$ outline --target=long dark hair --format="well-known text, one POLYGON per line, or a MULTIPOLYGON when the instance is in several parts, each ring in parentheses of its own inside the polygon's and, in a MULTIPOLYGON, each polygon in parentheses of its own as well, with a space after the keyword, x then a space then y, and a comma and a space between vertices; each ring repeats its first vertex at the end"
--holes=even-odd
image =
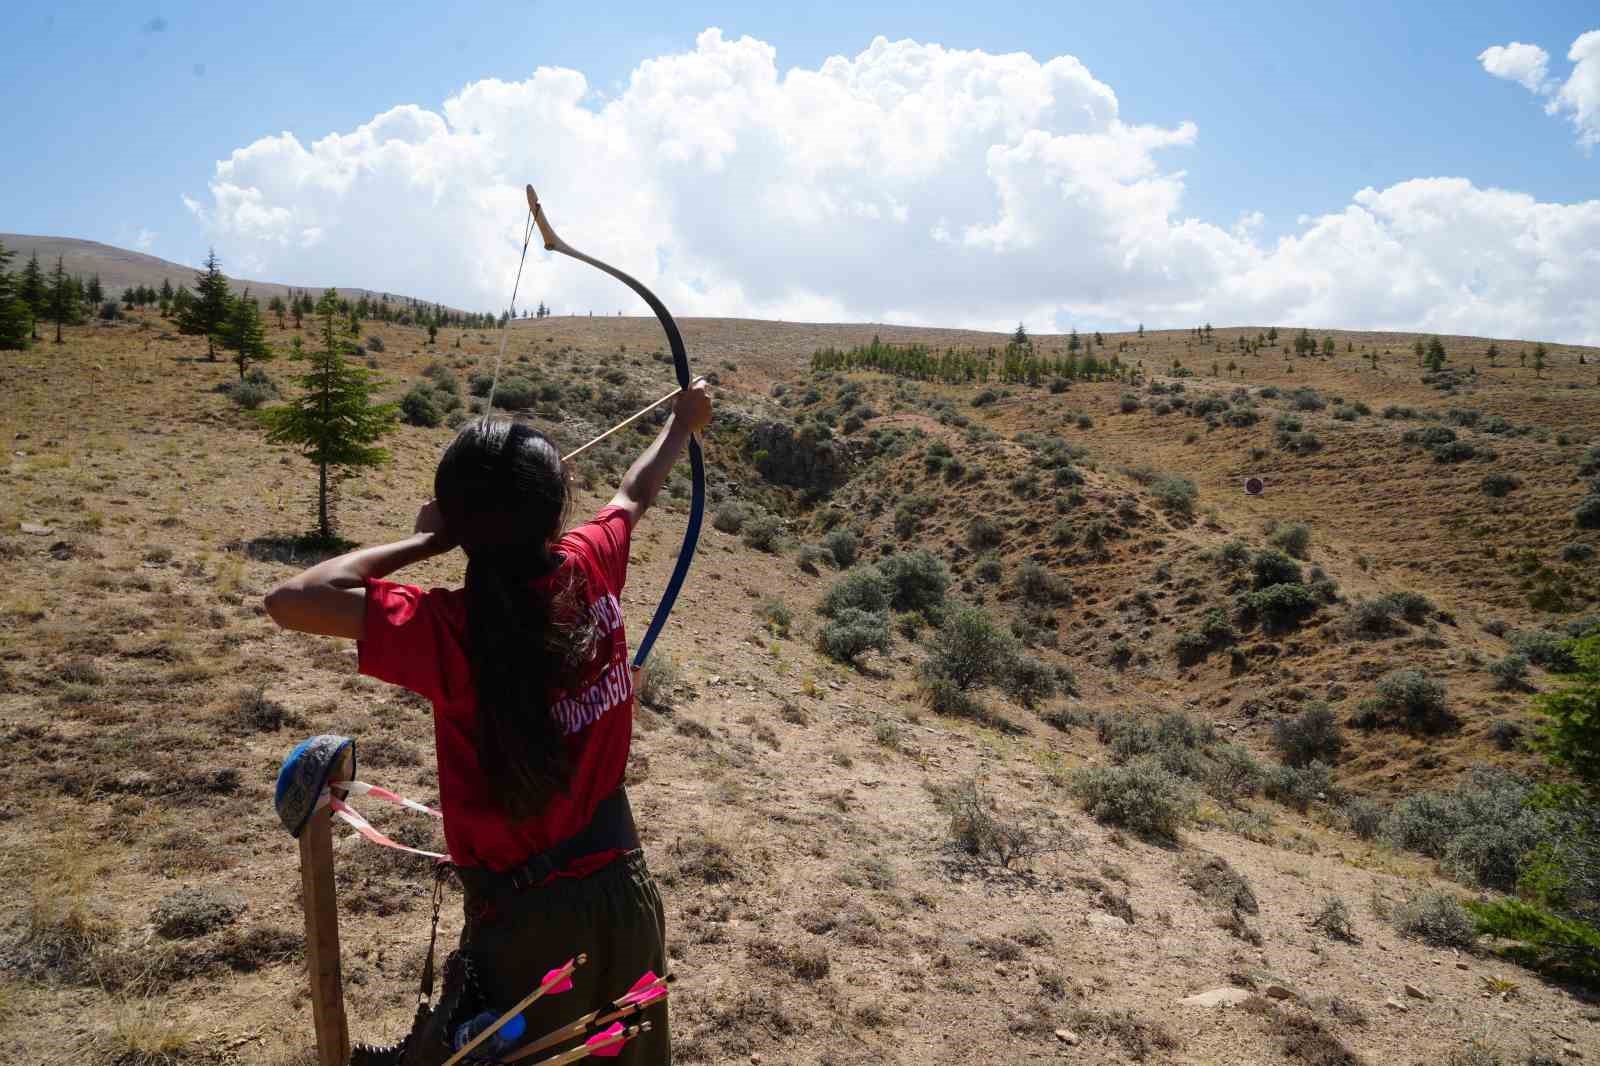
POLYGON ((477 698, 477 755, 491 791, 511 818, 532 817, 569 784, 571 768, 562 731, 550 713, 549 690, 567 685, 594 648, 595 632, 586 608, 581 574, 540 593, 530 583, 555 571, 560 562, 552 550, 570 509, 569 489, 557 448, 545 434, 509 419, 484 417, 465 425, 441 458, 435 476, 435 495, 448 532, 468 556, 465 583, 469 655, 477 698))

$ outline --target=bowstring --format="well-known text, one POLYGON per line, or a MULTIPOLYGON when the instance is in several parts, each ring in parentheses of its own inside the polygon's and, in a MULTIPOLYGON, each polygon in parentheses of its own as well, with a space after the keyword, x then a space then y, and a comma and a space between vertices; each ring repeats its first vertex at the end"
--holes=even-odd
POLYGON ((508 317, 502 332, 502 337, 496 357, 490 390, 487 395, 484 413, 485 418, 491 416, 493 411, 493 401, 503 360, 509 337, 510 327, 515 320, 515 301, 520 285, 520 278, 524 268, 528 249, 535 226, 533 214, 530 208, 527 217, 521 254, 508 310, 508 317))

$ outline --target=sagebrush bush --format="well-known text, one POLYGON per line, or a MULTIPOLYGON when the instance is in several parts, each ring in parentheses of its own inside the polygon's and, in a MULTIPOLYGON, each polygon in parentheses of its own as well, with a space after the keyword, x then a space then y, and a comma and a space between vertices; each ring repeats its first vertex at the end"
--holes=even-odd
POLYGON ((1241 615, 1247 619, 1260 617, 1270 628, 1287 629, 1317 609, 1317 601, 1311 590, 1301 584, 1286 583, 1272 585, 1241 594, 1238 604, 1241 615))
POLYGON ((1387 812, 1381 805, 1361 797, 1350 797, 1344 803, 1341 812, 1350 831, 1361 840, 1372 840, 1381 832, 1387 812))
POLYGON ((276 388, 247 381, 232 386, 229 390, 229 396, 233 403, 246 410, 256 410, 264 403, 278 395, 276 388))
POLYGON ((926 550, 895 554, 879 562, 878 568, 888 583, 890 590, 890 605, 895 611, 918 612, 931 620, 944 606, 951 579, 948 569, 942 560, 926 550))
POLYGON ((874 613, 886 613, 889 607, 892 587, 884 575, 876 566, 864 565, 850 569, 833 582, 817 609, 823 616, 835 617, 842 611, 851 609, 874 613))
POLYGON ((1340 725, 1335 714, 1324 702, 1312 702, 1297 716, 1280 720, 1274 725, 1273 742, 1284 762, 1293 767, 1302 767, 1319 760, 1330 765, 1335 764, 1342 751, 1344 742, 1340 725))
POLYGON ((1132 413, 1138 411, 1140 407, 1140 402, 1138 397, 1132 393, 1123 393, 1120 398, 1119 403, 1119 407, 1122 413, 1132 413))
POLYGON ((513 377, 500 381, 494 392, 493 405, 504 410, 522 410, 532 407, 537 399, 537 389, 534 384, 521 377, 513 377))
POLYGON ((1087 813, 1101 823, 1121 827, 1142 836, 1166 840, 1174 839, 1182 826, 1194 813, 1194 799, 1181 779, 1167 770, 1154 758, 1142 757, 1120 766, 1083 769, 1072 779, 1072 788, 1087 813))
POLYGON ((951 611, 933 639, 927 668, 933 676, 945 678, 964 690, 982 686, 1004 677, 1009 671, 1016 656, 1015 643, 1012 637, 979 607, 963 606, 951 611))
POLYGON ((1424 942, 1434 946, 1470 950, 1476 943, 1476 934, 1473 921, 1456 897, 1442 890, 1427 890, 1395 907, 1392 918, 1395 929, 1403 937, 1424 942))
POLYGON ((1294 558, 1305 560, 1311 539, 1311 529, 1304 523, 1298 522, 1280 526, 1269 536, 1269 543, 1294 558))
POLYGON ((1402 590, 1386 594, 1380 599, 1392 612, 1402 617, 1407 621, 1417 625, 1426 621, 1427 617, 1434 612, 1435 608, 1431 601, 1423 594, 1402 590))
POLYGON ((1169 475, 1160 478, 1152 484, 1151 491, 1161 506, 1169 512, 1185 517, 1193 516, 1195 502, 1198 497, 1198 490, 1192 480, 1176 475, 1169 475))
POLYGON ((730 534, 738 534, 750 516, 749 508, 737 501, 730 500, 720 505, 714 513, 712 523, 715 529, 730 534))
POLYGON ((1549 630, 1518 631, 1509 641, 1515 651, 1525 656, 1529 661, 1553 672, 1564 673, 1576 670, 1578 664, 1570 649, 1569 639, 1565 634, 1549 630))
POLYGON ((818 645, 822 652, 837 661, 854 664, 861 655, 870 650, 887 653, 891 639, 887 614, 879 612, 871 612, 852 607, 845 607, 835 612, 819 630, 818 645))
POLYGON ((1399 713, 1412 723, 1425 724, 1437 722, 1447 715, 1445 685, 1429 677, 1419 669, 1411 668, 1392 671, 1379 679, 1376 685, 1377 696, 1386 708, 1399 713))
POLYGON ((860 541, 856 534, 847 529, 835 529, 827 534, 822 541, 822 545, 831 555, 835 565, 842 570, 847 569, 855 563, 859 555, 860 541))
POLYGON ((976 517, 969 523, 966 536, 966 545, 974 551, 982 551, 998 547, 1003 542, 1003 533, 999 523, 989 517, 980 515, 976 517))
POLYGON ((1600 493, 1595 493, 1584 498, 1578 505, 1574 512, 1574 521, 1577 528, 1582 529, 1600 529, 1600 493))
POLYGON ((1521 487, 1521 479, 1514 475, 1503 473, 1492 473, 1484 477, 1480 483, 1480 489, 1484 494, 1493 498, 1503 498, 1513 491, 1521 487))
POLYGON ((1220 569, 1231 572, 1251 565, 1252 556, 1248 545, 1242 540, 1235 538, 1226 542, 1218 549, 1217 560, 1220 569))
POLYGON ((1560 558, 1565 562, 1574 563, 1587 562, 1595 558, 1596 550, 1593 545, 1581 542, 1574 542, 1563 545, 1560 551, 1560 558))
POLYGON ((1019 656, 1014 659, 1002 680, 1003 689, 1024 707, 1031 709, 1056 695, 1056 673, 1050 666, 1036 656, 1019 656))
POLYGON ((783 522, 778 516, 765 514, 752 517, 745 522, 741 531, 742 541, 747 547, 768 553, 776 551, 783 533, 783 522))
POLYGON ((1267 797, 1302 812, 1306 811, 1314 801, 1327 795, 1331 788, 1331 776, 1328 766, 1319 761, 1314 761, 1302 767, 1280 766, 1272 768, 1267 774, 1263 790, 1267 797))
POLYGON ((1489 666, 1489 672, 1495 677, 1495 688, 1502 690, 1518 690, 1526 686, 1529 672, 1529 663, 1526 656, 1517 652, 1512 652, 1489 666))
POLYGON ((402 415, 407 424, 427 428, 437 427, 443 421, 443 413, 436 402, 433 388, 418 382, 402 398, 400 406, 402 415))
POLYGON ((1281 550, 1274 548, 1262 549, 1256 554, 1252 563, 1252 570, 1255 587, 1260 590, 1273 585, 1288 584, 1298 584, 1302 582, 1303 576, 1300 565, 1281 550))
POLYGON ((1070 602, 1071 597, 1070 585, 1065 578, 1054 574, 1048 569, 1034 560, 1025 560, 1017 569, 1015 580, 1017 591, 1024 603, 1038 605, 1070 602))

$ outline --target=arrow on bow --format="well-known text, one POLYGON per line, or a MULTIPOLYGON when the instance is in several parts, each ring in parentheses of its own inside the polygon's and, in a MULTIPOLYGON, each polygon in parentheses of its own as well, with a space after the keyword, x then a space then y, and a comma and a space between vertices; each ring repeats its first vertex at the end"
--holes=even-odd
MULTIPOLYGON (((663 303, 642 283, 617 268, 574 249, 557 235, 546 218, 532 184, 526 187, 529 210, 542 237, 546 250, 563 254, 595 267, 618 279, 639 295, 656 315, 666 334, 673 359, 680 390, 689 388, 692 380, 687 355, 677 324, 663 303)), ((703 517, 705 488, 704 461, 700 443, 696 437, 691 437, 688 446, 692 478, 691 507, 682 547, 667 587, 645 634, 639 643, 633 663, 634 670, 641 669, 653 645, 662 630, 685 580, 695 550, 703 517)))

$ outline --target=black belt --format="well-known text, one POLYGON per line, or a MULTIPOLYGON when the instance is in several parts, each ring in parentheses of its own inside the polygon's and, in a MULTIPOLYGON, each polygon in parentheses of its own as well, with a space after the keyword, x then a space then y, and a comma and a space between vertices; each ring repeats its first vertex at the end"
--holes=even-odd
POLYGON ((588 855, 615 850, 627 851, 639 848, 639 838, 625 789, 620 787, 598 804, 589 822, 574 835, 545 851, 535 854, 518 866, 497 875, 508 880, 513 890, 520 892, 544 882, 573 861, 588 855))

